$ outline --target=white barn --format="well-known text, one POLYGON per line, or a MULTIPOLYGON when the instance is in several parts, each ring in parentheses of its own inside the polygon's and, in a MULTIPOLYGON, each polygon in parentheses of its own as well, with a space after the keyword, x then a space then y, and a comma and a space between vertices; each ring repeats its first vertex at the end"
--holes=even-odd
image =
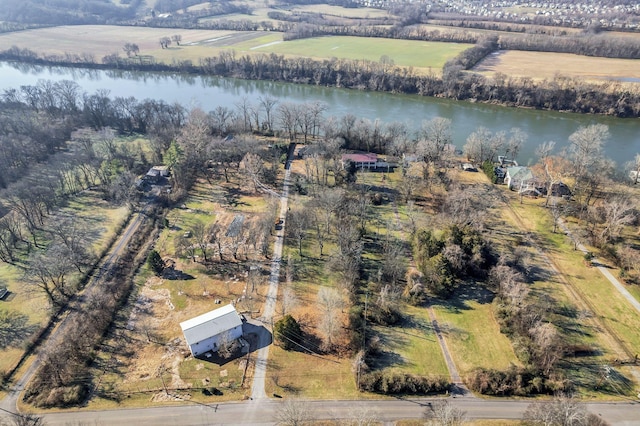
POLYGON ((233 305, 229 304, 189 320, 180 323, 184 335, 191 352, 194 357, 209 351, 218 351, 223 340, 227 343, 236 340, 242 336, 242 319, 235 309, 233 305))

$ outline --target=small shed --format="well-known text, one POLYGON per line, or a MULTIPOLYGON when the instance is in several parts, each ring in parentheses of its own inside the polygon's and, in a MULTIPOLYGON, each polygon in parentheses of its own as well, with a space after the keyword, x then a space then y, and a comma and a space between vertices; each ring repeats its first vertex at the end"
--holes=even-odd
POLYGON ((183 322, 180 325, 190 350, 194 357, 201 355, 209 351, 218 351, 223 344, 232 342, 242 336, 242 319, 235 309, 234 305, 230 304, 183 322))

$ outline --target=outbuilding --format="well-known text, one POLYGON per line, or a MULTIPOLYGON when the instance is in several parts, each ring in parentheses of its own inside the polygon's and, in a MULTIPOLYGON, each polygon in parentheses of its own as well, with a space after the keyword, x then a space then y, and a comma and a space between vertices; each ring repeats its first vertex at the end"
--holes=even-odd
POLYGON ((184 335, 191 352, 194 357, 201 355, 209 351, 217 351, 224 345, 234 341, 242 336, 242 319, 232 304, 230 304, 180 323, 184 335))

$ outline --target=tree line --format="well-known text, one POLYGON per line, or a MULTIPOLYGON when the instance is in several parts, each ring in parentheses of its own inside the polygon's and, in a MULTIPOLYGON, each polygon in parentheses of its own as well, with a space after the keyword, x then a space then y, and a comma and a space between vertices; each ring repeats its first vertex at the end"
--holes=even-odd
POLYGON ((17 60, 38 64, 77 65, 95 67, 115 67, 121 69, 149 71, 172 71, 260 80, 268 80, 356 89, 452 98, 458 100, 469 100, 520 107, 573 112, 602 114, 623 117, 640 117, 640 94, 616 82, 589 83, 576 79, 559 76, 549 80, 535 81, 530 78, 508 77, 500 73, 491 78, 464 71, 464 64, 472 65, 476 50, 489 51, 481 45, 468 52, 463 52, 460 57, 449 62, 442 76, 434 74, 419 75, 411 69, 392 66, 388 63, 362 60, 335 59, 315 60, 307 58, 287 58, 278 54, 237 56, 234 52, 221 52, 219 56, 202 58, 196 66, 191 60, 178 61, 172 64, 152 63, 141 63, 110 56, 103 58, 104 65, 92 64, 83 61, 70 63, 58 56, 41 56, 27 49, 10 48, 0 53, 0 60, 17 60))

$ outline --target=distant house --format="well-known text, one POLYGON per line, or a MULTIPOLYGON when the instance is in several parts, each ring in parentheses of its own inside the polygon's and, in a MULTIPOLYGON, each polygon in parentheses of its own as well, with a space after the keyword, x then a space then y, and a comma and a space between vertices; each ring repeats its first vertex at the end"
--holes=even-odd
POLYGON ((498 161, 501 167, 511 167, 518 166, 518 165, 517 161, 509 159, 508 159, 504 156, 498 156, 498 161))
POLYGON ((558 183, 553 183, 551 186, 551 195, 553 196, 562 197, 571 196, 572 192, 568 186, 562 182, 556 182, 558 183))
POLYGON ((356 169, 375 169, 378 161, 377 155, 374 153, 353 153, 349 154, 343 154, 341 158, 342 165, 344 168, 349 161, 354 163, 356 169))
POLYGON ((167 166, 153 166, 147 173, 144 177, 144 180, 151 183, 157 183, 163 178, 169 176, 169 170, 167 166))
POLYGON ((227 305, 181 323, 180 324, 187 343, 194 357, 201 355, 209 351, 218 351, 223 344, 231 342, 238 339, 242 336, 242 319, 232 304, 227 305))
POLYGON ((510 190, 518 190, 518 191, 527 186, 530 182, 534 180, 534 175, 532 171, 528 167, 518 166, 514 166, 506 168, 506 172, 504 178, 504 182, 510 190))

